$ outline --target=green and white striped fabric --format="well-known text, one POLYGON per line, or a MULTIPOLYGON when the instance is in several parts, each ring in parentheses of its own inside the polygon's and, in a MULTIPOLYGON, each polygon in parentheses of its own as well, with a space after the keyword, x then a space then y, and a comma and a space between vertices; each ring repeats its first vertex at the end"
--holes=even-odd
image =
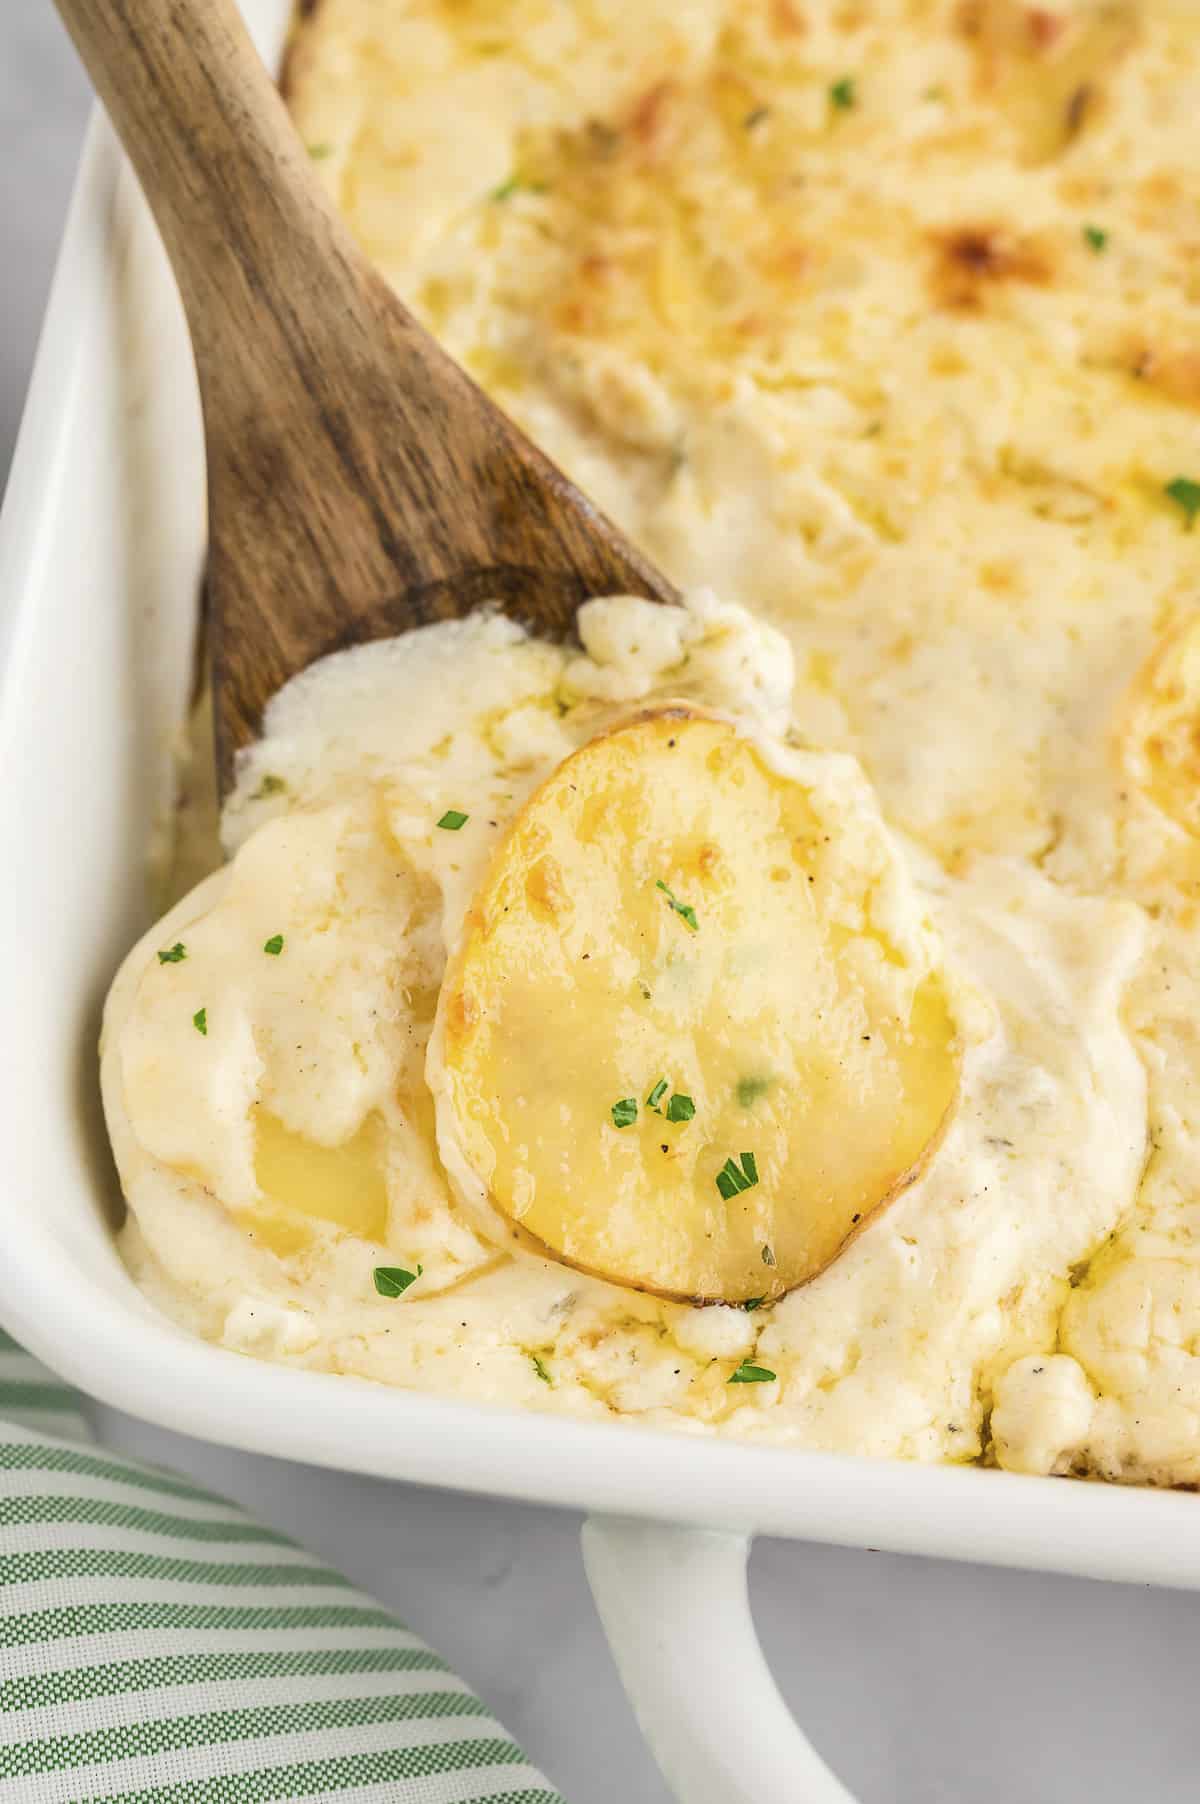
POLYGON ((76 1395, 0 1333, 0 1804, 247 1804, 338 1799, 360 1804, 564 1804, 470 1690, 390 1614, 292 1542, 180 1477, 90 1447, 76 1395))

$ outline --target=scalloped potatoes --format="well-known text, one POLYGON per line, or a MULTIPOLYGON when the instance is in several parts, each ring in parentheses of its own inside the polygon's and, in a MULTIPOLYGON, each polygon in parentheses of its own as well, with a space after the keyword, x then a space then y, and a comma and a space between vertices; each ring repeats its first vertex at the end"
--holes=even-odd
MULTIPOLYGON (((487 614, 325 659, 277 696, 224 815, 231 862, 181 901, 128 958, 107 1004, 102 1081, 130 1214, 122 1250, 146 1290, 201 1333, 256 1356, 554 1410, 914 1457, 970 1457, 979 1447, 982 1378, 1054 1335, 1071 1272, 1127 1209, 1146 1159, 1146 1078, 1121 1014, 1145 959, 1146 925, 1131 904, 1073 894, 1018 860, 986 859, 950 874, 890 830, 860 769, 843 754, 788 743, 782 703, 792 672, 786 643, 740 610, 698 594, 679 610, 621 598, 589 603, 580 617, 582 653, 539 644, 487 614)), ((1012 1462, 1031 1457, 1014 1429, 1012 1462)))
MULTIPOLYGON (((1167 1483, 1200 1481, 1200 1369, 1191 1334, 1200 1298, 1200 900, 1191 776, 1200 732, 1192 624, 1198 602, 1200 207, 1194 152, 1200 61, 1192 11, 1177 0, 881 0, 842 9, 760 0, 574 4, 548 0, 318 0, 297 30, 288 77, 292 107, 334 196, 389 278, 499 402, 683 583, 710 583, 757 616, 694 594, 684 611, 610 599, 583 610, 580 652, 533 645, 495 620, 416 638, 316 670, 280 697, 224 819, 233 868, 178 909, 126 965, 107 1010, 105 1095, 131 1211, 122 1249, 147 1291, 202 1334, 257 1355, 552 1410, 800 1445, 1167 1483), (822 1151, 841 1215, 813 1212, 801 1162, 770 1196, 763 1137, 738 1137, 706 1081, 711 1017, 616 1016, 611 1035, 536 1011, 577 993, 529 980, 521 1062, 544 1152, 570 1155, 565 1183, 504 1138, 521 1074, 494 1051, 452 1072, 441 1031, 467 965, 500 997, 504 967, 463 928, 542 788, 631 716, 676 700, 724 715, 777 776, 798 756, 818 788, 856 766, 838 847, 869 817, 891 886, 887 932, 950 999, 957 1087, 911 1182, 796 1289, 732 1235, 733 1268, 708 1269, 701 1203, 730 1220, 843 1221, 853 1176, 876 1199, 905 1149, 882 1131, 822 1151), (697 1181, 673 1193, 682 1232, 664 1236, 639 1186, 629 1224, 569 1173, 609 1147, 618 1175, 675 1155, 697 1181), (141 1035, 156 1079, 127 1085, 123 1067, 141 1035), (459 1080, 488 1147, 457 1133, 459 1080), (670 1297, 638 1288, 650 1263, 681 1280, 670 1297), (401 1296, 375 1290, 376 1264, 412 1275, 401 1296), (639 1033, 670 1068, 642 1082, 639 1033)), ((690 946, 691 866, 609 911, 690 946)), ((546 957, 575 931, 546 869, 524 896, 546 957)), ((935 1031, 900 1086, 932 1115, 946 1072, 935 1031)), ((758 1070, 744 1077, 749 1118, 792 1145, 758 1070)), ((797 1045, 829 1052, 811 1007, 797 1045)), ((780 968, 779 1000, 815 998, 780 968)))

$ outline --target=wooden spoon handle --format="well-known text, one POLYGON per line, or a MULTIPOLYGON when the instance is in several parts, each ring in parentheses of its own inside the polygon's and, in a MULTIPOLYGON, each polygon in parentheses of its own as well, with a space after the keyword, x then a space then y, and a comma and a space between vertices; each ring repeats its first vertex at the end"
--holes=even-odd
POLYGON ((286 325, 295 291, 298 246, 304 247, 303 289, 306 318, 329 318, 329 306, 314 305, 313 285, 332 291, 324 299, 356 314, 362 274, 359 254, 312 173, 280 94, 256 53, 233 0, 55 0, 143 186, 182 290, 203 390, 236 382, 253 390, 273 371, 263 343, 264 325, 281 314, 286 325))
POLYGON ((235 751, 256 735, 265 703, 288 678, 331 650, 494 603, 538 632, 562 638, 587 595, 622 592, 676 600, 672 587, 497 409, 408 313, 354 243, 326 196, 232 0, 56 0, 61 12, 138 172, 179 281, 192 335, 205 418, 209 512, 208 590, 219 760, 223 785, 230 781, 235 751))

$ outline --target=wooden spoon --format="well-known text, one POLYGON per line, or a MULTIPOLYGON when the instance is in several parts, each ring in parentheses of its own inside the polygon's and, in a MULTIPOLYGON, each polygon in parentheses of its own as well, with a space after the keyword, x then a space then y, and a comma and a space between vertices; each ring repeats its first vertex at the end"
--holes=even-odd
POLYGON ((179 281, 195 354, 206 430, 209 524, 207 604, 221 789, 231 784, 236 751, 258 735, 265 703, 292 676, 331 650, 465 613, 489 599, 540 634, 565 638, 579 604, 590 595, 625 592, 676 601, 674 588, 509 421, 416 322, 355 245, 322 189, 277 90, 255 52, 232 0, 56 0, 62 15, 140 177, 179 281))

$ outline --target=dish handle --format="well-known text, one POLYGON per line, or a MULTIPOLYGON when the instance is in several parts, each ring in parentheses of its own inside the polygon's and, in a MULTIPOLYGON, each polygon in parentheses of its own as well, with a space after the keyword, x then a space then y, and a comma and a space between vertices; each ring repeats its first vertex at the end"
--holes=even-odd
POLYGON ((749 1536, 610 1516, 594 1516, 585 1521, 582 1537, 586 1573, 614 1658, 641 1730, 679 1804, 856 1804, 814 1750, 784 1703, 764 1658, 751 1615, 747 1579, 749 1536))

